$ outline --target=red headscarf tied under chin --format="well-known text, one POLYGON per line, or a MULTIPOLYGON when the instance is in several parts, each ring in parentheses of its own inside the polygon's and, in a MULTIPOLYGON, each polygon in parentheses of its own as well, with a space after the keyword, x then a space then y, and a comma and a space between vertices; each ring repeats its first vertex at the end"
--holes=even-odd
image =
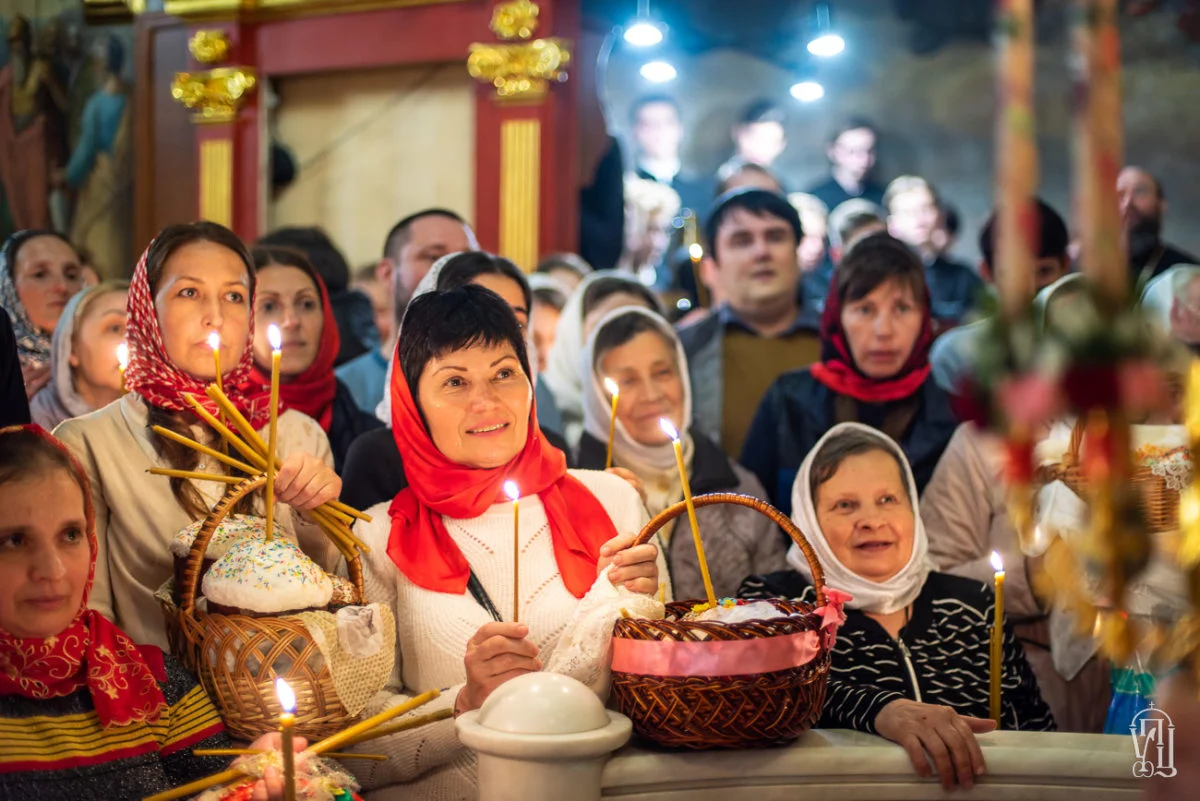
POLYGON ((53 445, 67 455, 83 489, 86 529, 91 557, 89 572, 80 607, 74 619, 62 632, 50 638, 19 638, 0 628, 0 695, 17 695, 37 700, 68 696, 86 685, 102 727, 119 726, 137 722, 154 723, 167 706, 157 682, 166 678, 161 650, 151 648, 141 649, 121 630, 87 605, 94 577, 98 546, 95 531, 93 506, 86 476, 64 445, 37 426, 18 426, 0 429, 0 438, 24 431, 31 432, 53 445))
POLYGON ((442 515, 455 519, 471 519, 480 516, 492 505, 507 499, 502 486, 509 478, 517 483, 523 497, 539 495, 548 519, 556 561, 566 588, 577 598, 583 597, 596 580, 599 547, 618 534, 606 510, 583 484, 568 474, 564 453, 547 443, 536 421, 536 407, 531 407, 528 436, 523 450, 503 467, 488 469, 471 468, 449 461, 435 446, 421 418, 396 356, 391 391, 394 436, 402 456, 409 485, 396 496, 388 510, 393 522, 387 552, 402 573, 416 585, 437 592, 461 594, 466 591, 471 568, 446 529, 442 515))
MULTIPOLYGON (((125 375, 125 388, 142 396, 148 403, 161 408, 177 411, 192 411, 182 396, 192 394, 213 415, 219 414, 218 406, 204 394, 208 383, 195 378, 178 368, 167 354, 149 283, 147 267, 148 248, 139 260, 132 278, 128 297, 126 339, 129 349, 129 363, 125 375)), ((226 395, 256 429, 266 424, 269 418, 269 391, 245 392, 243 386, 248 378, 251 365, 254 324, 253 307, 251 302, 248 336, 241 359, 232 371, 225 371, 223 384, 226 395)))
MULTIPOLYGON (((328 433, 332 420, 333 403, 337 389, 337 380, 333 370, 340 347, 340 337, 326 287, 322 279, 314 272, 305 271, 314 282, 319 292, 323 313, 323 326, 318 352, 312 365, 287 383, 281 383, 279 388, 280 410, 295 409, 318 421, 322 428, 328 433)), ((249 388, 256 393, 269 392, 270 386, 269 370, 266 374, 256 364, 252 364, 250 371, 249 388)))
POLYGON ((864 402, 879 403, 894 401, 911 396, 920 388, 930 374, 929 353, 934 339, 928 287, 924 289, 922 327, 912 350, 903 366, 895 376, 887 379, 874 379, 865 375, 855 364, 841 320, 842 309, 836 277, 831 283, 821 321, 822 361, 813 365, 810 369, 813 376, 822 384, 833 391, 864 402))

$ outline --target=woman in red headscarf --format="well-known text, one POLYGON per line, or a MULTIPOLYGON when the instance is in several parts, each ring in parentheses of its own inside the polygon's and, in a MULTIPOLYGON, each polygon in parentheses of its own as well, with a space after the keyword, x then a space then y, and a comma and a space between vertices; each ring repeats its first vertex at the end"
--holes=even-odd
MULTIPOLYGON (((607 639, 622 607, 637 615, 659 590, 660 558, 656 545, 629 546, 648 518, 639 495, 623 478, 604 472, 567 470, 564 453, 548 444, 537 424, 524 334, 510 305, 488 289, 471 285, 416 297, 406 309, 391 386, 393 428, 409 484, 389 503, 371 508, 372 522, 355 530, 370 547, 364 566, 367 597, 392 607, 397 627, 396 681, 363 711, 369 715, 412 695, 436 688, 444 694, 426 709, 453 708, 457 713, 479 707, 492 691, 511 678, 544 669, 574 676, 603 694, 608 684, 607 639), (514 543, 513 505, 504 488, 510 481, 520 491, 518 542, 514 543)), ((450 720, 373 741, 370 748, 392 758, 353 767, 366 789, 405 783, 408 796, 423 798, 465 798, 476 796, 474 757, 458 740, 450 720)))
MULTIPOLYGON (((0 602, 0 782, 5 798, 67 798, 80 801, 141 798, 225 769, 227 758, 193 757, 193 748, 228 748, 231 744, 215 708, 194 677, 156 647, 137 645, 121 630, 87 606, 98 555, 93 506, 84 471, 62 444, 36 426, 0 428, 0 602)), ((269 771, 267 784, 259 782, 254 798, 283 798, 278 774, 269 771)), ((278 747, 278 735, 267 735, 255 747, 278 747)))
POLYGON ((947 395, 932 379, 928 356, 934 338, 929 296, 923 263, 907 245, 882 232, 862 239, 844 256, 835 273, 821 321, 822 360, 808 368, 787 373, 776 380, 759 405, 743 448, 741 463, 759 477, 776 507, 790 514, 792 485, 803 459, 829 429, 838 423, 857 422, 878 429, 900 444, 911 465, 919 493, 928 482, 958 423, 947 395))
POLYGON ((340 337, 324 283, 304 254, 292 248, 274 246, 253 248, 252 253, 256 271, 254 361, 247 389, 253 392, 269 391, 272 351, 268 336, 268 325, 279 325, 282 339, 280 374, 280 404, 283 409, 295 409, 316 420, 328 436, 334 459, 334 466, 339 475, 351 442, 360 434, 384 426, 381 421, 359 409, 348 388, 336 379, 333 368, 340 348, 340 337))
MULTIPOLYGON (((245 246, 230 230, 210 222, 169 226, 152 242, 137 265, 129 289, 127 335, 130 362, 125 374, 127 396, 91 414, 62 423, 55 432, 83 464, 91 483, 100 551, 91 605, 130 634, 139 643, 168 647, 163 618, 154 594, 174 571, 168 544, 180 529, 205 516, 226 490, 223 483, 147 475, 152 467, 227 473, 225 466, 151 430, 156 425, 216 447, 220 438, 192 412, 183 396, 191 394, 216 413, 204 390, 217 376, 209 335, 219 336, 222 382, 227 396, 256 429, 265 427, 270 413, 267 389, 243 390, 252 364, 254 267, 245 246)), ((329 565, 336 556, 323 533, 300 514, 338 496, 340 489, 327 439, 317 421, 290 409, 278 416, 278 453, 282 462, 276 481, 276 520, 316 561, 329 565)), ((261 492, 243 502, 235 512, 255 514, 263 511, 261 492)))

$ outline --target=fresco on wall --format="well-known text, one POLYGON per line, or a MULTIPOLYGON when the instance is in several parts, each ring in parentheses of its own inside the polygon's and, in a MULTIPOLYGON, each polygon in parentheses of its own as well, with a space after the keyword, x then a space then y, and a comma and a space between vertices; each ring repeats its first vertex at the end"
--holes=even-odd
POLYGON ((25 228, 51 228, 68 236, 93 267, 104 277, 117 277, 131 272, 132 182, 132 102, 129 60, 132 38, 131 26, 90 26, 85 23, 80 3, 25 0, 0 0, 0 30, 6 34, 0 45, 0 237, 25 228))

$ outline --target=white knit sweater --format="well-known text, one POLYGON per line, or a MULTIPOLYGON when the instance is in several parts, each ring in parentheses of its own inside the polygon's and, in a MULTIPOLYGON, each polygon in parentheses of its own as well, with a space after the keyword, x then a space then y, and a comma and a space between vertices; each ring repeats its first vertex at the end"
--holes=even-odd
MULTIPOLYGON (((356 526, 356 532, 372 550, 364 558, 365 593, 370 601, 390 605, 397 625, 397 666, 387 688, 374 698, 363 714, 372 715, 429 689, 441 689, 442 696, 411 714, 418 715, 452 707, 466 677, 464 662, 467 641, 492 618, 467 591, 460 595, 433 592, 412 584, 386 555, 391 523, 385 503, 371 508, 372 523, 356 526)), ((609 651, 577 654, 565 665, 563 655, 583 625, 595 628, 597 620, 581 620, 581 611, 607 603, 614 618, 620 613, 609 601, 625 595, 625 606, 639 601, 601 575, 583 600, 575 598, 565 587, 556 563, 544 507, 535 495, 520 500, 520 621, 526 624, 545 668, 579 677, 601 693, 606 693, 609 651)), ((361 750, 388 755, 387 762, 352 761, 349 766, 367 791, 367 801, 468 801, 477 797, 475 756, 458 743, 453 719, 365 743, 361 750)), ((513 516, 510 502, 492 505, 482 516, 471 520, 444 519, 450 533, 502 617, 509 622, 513 614, 513 516)), ((619 534, 639 532, 649 519, 638 495, 628 483, 612 475, 593 471, 571 471, 601 502, 619 534)), ((660 575, 667 576, 660 557, 660 575)), ((587 521, 575 519, 574 525, 586 525, 587 521)))

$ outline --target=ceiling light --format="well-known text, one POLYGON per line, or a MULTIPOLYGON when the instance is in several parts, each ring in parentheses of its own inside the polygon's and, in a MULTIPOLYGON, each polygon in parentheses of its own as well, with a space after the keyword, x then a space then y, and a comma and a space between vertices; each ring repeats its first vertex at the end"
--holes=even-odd
POLYGON ((812 80, 804 80, 793 85, 790 90, 791 95, 798 101, 806 103, 817 101, 824 97, 825 91, 823 87, 819 82, 812 80))
POLYGON ((648 47, 660 43, 664 37, 661 27, 655 23, 648 20, 641 19, 627 28, 624 33, 624 39, 628 44, 638 47, 648 47))
POLYGON ((658 60, 649 62, 643 65, 640 70, 641 76, 646 80, 653 83, 665 83, 674 80, 677 76, 677 69, 667 61, 658 60))
POLYGON ((835 32, 832 23, 830 6, 828 2, 818 2, 814 9, 814 34, 807 44, 807 49, 810 54, 819 57, 832 57, 841 54, 845 48, 845 40, 835 32))

